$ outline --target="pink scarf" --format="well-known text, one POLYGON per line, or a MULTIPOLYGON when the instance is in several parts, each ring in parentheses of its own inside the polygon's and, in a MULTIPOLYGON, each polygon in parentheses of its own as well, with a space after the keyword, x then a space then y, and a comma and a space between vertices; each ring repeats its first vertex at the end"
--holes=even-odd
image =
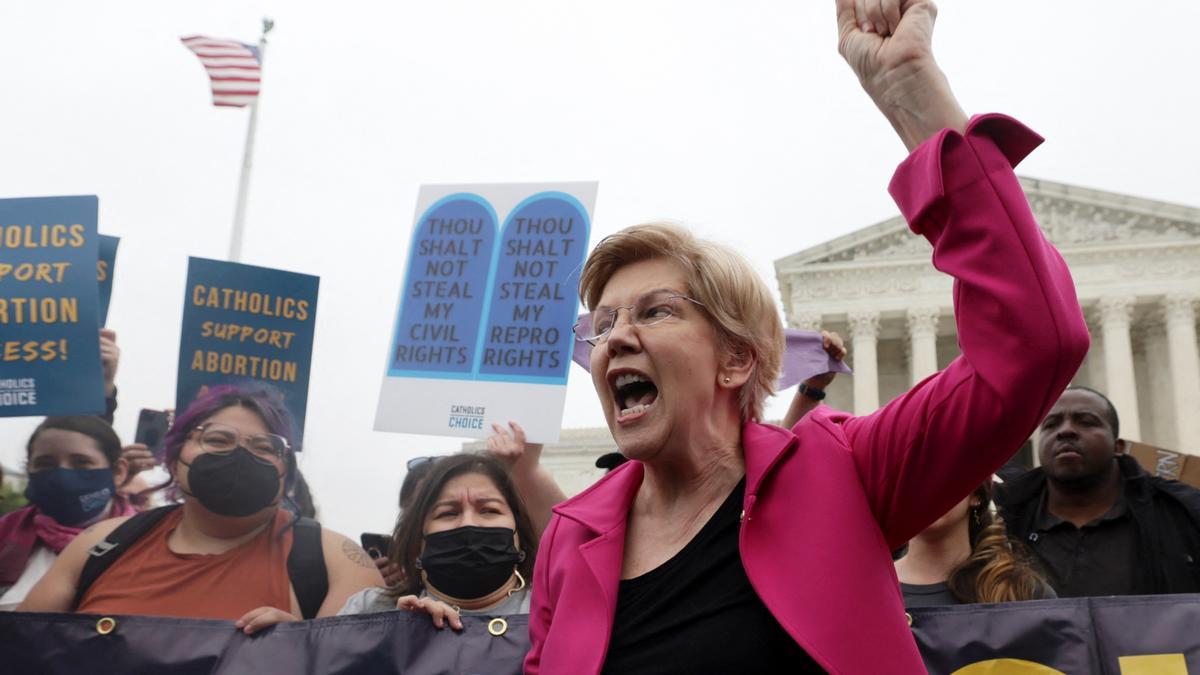
MULTIPOLYGON (((10 586, 18 580, 38 543, 58 554, 87 526, 73 527, 63 525, 41 512, 36 506, 31 505, 0 517, 0 586, 10 586)), ((132 515, 136 512, 123 496, 113 497, 108 518, 132 515)))

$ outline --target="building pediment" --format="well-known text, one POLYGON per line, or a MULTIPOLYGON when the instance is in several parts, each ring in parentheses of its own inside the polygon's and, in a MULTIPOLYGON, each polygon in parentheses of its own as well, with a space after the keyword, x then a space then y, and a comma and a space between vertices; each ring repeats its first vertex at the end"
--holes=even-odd
MULTIPOLYGON (((1065 253, 1073 250, 1128 245, 1200 243, 1200 209, 1063 184, 1044 180, 1022 177, 1021 182, 1036 218, 1051 241, 1065 253)), ((927 259, 931 248, 924 238, 913 235, 902 217, 897 216, 776 261, 777 272, 797 271, 806 267, 842 263, 884 263, 927 259)))

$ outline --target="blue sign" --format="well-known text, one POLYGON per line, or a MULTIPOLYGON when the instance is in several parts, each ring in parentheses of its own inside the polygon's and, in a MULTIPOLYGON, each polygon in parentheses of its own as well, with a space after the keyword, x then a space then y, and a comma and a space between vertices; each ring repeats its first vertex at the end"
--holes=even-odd
POLYGON ((490 203, 472 193, 457 193, 439 200, 422 215, 414 229, 405 284, 391 348, 388 375, 438 378, 565 384, 574 341, 570 330, 577 308, 578 275, 586 252, 590 226, 587 210, 573 196, 560 192, 541 192, 521 202, 507 217, 499 245, 495 244, 497 236, 497 217, 490 203))
POLYGON ((576 341, 570 329, 576 317, 579 276, 588 241, 589 220, 585 208, 573 197, 563 193, 546 192, 534 195, 517 206, 509 216, 505 225, 486 322, 486 330, 476 369, 482 378, 565 384, 570 357, 576 341))
POLYGON ((115 259, 120 241, 119 237, 104 235, 99 235, 99 258, 97 264, 99 315, 99 323, 101 327, 107 325, 107 318, 113 286, 113 277, 115 270, 115 259))
POLYGON ((97 227, 98 199, 94 196, 0 199, 0 416, 34 416, 102 413, 105 409, 99 348, 96 268, 98 256, 97 227))
POLYGON ((422 186, 418 199, 405 279, 401 292, 375 418, 376 430, 481 437, 491 433, 492 425, 518 419, 531 443, 554 442, 559 434, 574 339, 570 327, 576 322, 579 277, 586 254, 597 183, 555 183, 422 186))
POLYGON ((319 284, 319 277, 241 264, 191 257, 189 261, 181 337, 175 410, 183 411, 204 388, 224 384, 264 386, 281 394, 296 423, 296 439, 302 438, 305 416, 319 284))
POLYGON ((421 373, 455 376, 471 373, 474 367, 487 283, 492 262, 497 218, 490 204, 474 195, 461 193, 441 199, 427 211, 414 229, 409 256, 408 275, 403 294, 391 351, 389 375, 398 376, 421 373))

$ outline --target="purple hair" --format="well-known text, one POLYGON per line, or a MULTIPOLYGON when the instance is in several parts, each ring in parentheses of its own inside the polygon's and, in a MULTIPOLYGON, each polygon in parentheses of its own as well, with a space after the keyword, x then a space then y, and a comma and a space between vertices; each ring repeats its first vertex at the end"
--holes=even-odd
POLYGON ((295 481, 296 467, 295 452, 298 448, 293 436, 292 418, 279 391, 263 385, 241 387, 234 385, 221 385, 210 388, 195 400, 181 413, 176 416, 172 425, 163 440, 165 464, 172 465, 177 462, 187 438, 194 429, 224 409, 232 407, 241 407, 255 413, 262 419, 269 431, 286 439, 292 449, 285 460, 286 466, 285 490, 289 490, 295 481))

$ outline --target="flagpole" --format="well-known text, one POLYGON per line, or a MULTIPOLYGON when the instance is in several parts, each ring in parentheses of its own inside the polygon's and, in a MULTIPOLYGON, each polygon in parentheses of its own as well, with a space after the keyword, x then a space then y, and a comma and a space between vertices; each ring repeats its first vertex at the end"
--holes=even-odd
MULTIPOLYGON (((230 243, 228 259, 232 262, 240 262, 246 208, 248 196, 258 109, 258 101, 261 94, 261 80, 260 82, 260 93, 250 105, 250 115, 236 200, 235 211, 230 243)), ((258 46, 258 57, 260 64, 260 71, 264 60, 268 34, 273 27, 273 20, 264 17, 262 32, 258 46)))

